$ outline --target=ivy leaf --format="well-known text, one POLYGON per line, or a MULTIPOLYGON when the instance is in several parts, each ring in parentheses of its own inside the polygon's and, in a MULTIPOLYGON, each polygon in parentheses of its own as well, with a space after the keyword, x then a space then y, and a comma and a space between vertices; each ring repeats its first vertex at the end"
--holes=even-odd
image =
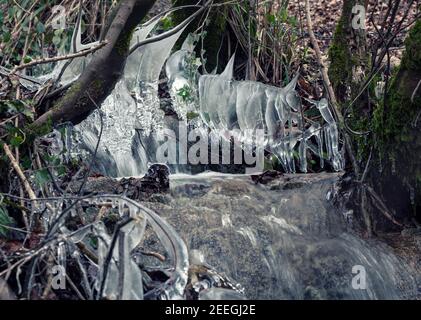
POLYGON ((2 206, 0 206, 0 236, 5 237, 7 236, 7 229, 2 226, 9 226, 13 224, 14 222, 12 218, 8 215, 7 209, 2 206))
POLYGON ((64 176, 66 174, 66 170, 67 171, 65 166, 60 166, 56 169, 57 171, 57 173, 59 177, 64 176))
POLYGON ((61 37, 58 36, 54 36, 52 40, 52 41, 55 46, 59 46, 61 42, 61 37))
POLYGON ((37 33, 40 34, 44 33, 46 31, 45 27, 43 23, 39 21, 36 26, 37 33))
POLYGON ((11 39, 11 33, 8 31, 4 33, 3 36, 3 42, 8 43, 11 39))
POLYGON ((18 135, 13 137, 10 140, 10 144, 15 147, 18 147, 24 142, 24 138, 21 136, 18 135))
POLYGON ((46 183, 50 182, 50 177, 48 173, 47 169, 40 169, 42 170, 37 170, 35 173, 35 181, 41 186, 45 185, 46 183))

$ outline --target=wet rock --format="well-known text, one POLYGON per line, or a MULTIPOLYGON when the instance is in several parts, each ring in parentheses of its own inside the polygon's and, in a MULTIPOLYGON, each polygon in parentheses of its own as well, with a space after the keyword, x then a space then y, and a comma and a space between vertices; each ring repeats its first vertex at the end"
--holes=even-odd
MULTIPOLYGON (((169 169, 166 165, 160 164, 152 164, 149 168, 147 173, 144 177, 138 178, 131 177, 129 178, 116 179, 108 177, 89 177, 84 188, 84 194, 120 194, 134 200, 138 200, 161 201, 166 202, 167 200, 162 197, 157 197, 156 194, 166 193, 169 189, 169 169)), ((77 193, 82 182, 80 181, 72 184, 69 188, 69 192, 77 193)))
POLYGON ((175 187, 173 191, 171 192, 174 194, 182 194, 186 196, 194 197, 198 197, 202 196, 207 193, 210 187, 209 185, 201 184, 183 184, 185 185, 175 187))
POLYGON ((251 175, 251 179, 257 184, 259 183, 264 184, 266 184, 274 180, 278 179, 284 175, 281 172, 273 170, 268 170, 258 175, 251 175))

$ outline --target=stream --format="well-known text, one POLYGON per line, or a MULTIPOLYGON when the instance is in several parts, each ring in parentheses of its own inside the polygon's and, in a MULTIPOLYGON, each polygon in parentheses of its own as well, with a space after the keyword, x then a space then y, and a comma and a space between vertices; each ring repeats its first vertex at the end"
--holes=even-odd
MULTIPOLYGON (((413 299, 419 296, 419 274, 402 260, 394 254, 391 248, 376 239, 364 240, 352 231, 347 222, 350 218, 341 214, 333 204, 340 174, 328 173, 284 176, 266 185, 256 184, 246 175, 224 175, 213 173, 206 173, 196 176, 172 175, 170 192, 156 197, 153 202, 141 202, 146 206, 156 211, 170 223, 186 243, 189 252, 228 277, 245 288, 245 297, 252 299, 413 299), (353 268, 365 269, 366 289, 353 288, 353 268)), ((216 291, 208 294, 206 298, 228 298, 216 291)))
MULTIPOLYGON (((180 50, 171 52, 182 31, 166 39, 141 47, 129 57, 123 77, 101 107, 72 130, 72 137, 65 146, 72 156, 90 159, 95 152, 96 160, 94 171, 108 177, 142 176, 147 170, 149 163, 160 162, 155 156, 159 141, 155 132, 175 126, 173 117, 169 120, 161 109, 158 89, 161 71, 165 69, 173 108, 179 119, 185 123, 189 114, 194 113, 195 117, 189 126, 223 139, 230 133, 242 145, 248 145, 258 130, 264 131, 264 139, 252 143, 276 156, 286 174, 264 185, 254 183, 249 175, 204 172, 197 175, 173 165, 169 192, 155 194, 152 200, 140 201, 142 205, 151 209, 168 222, 185 242, 190 258, 190 264, 202 264, 227 277, 242 290, 229 292, 212 288, 203 291, 199 297, 205 299, 235 298, 264 299, 420 299, 420 274, 396 255, 390 247, 376 239, 363 239, 351 229, 350 222, 352 215, 343 213, 333 205, 344 164, 343 151, 340 147, 337 127, 326 99, 311 102, 319 115, 320 122, 303 119, 301 102, 295 91, 296 77, 283 89, 255 82, 234 80, 233 71, 234 56, 222 74, 197 74, 199 64, 193 55, 194 43, 188 38, 180 50), (317 158, 321 168, 327 163, 330 173, 307 174, 309 152, 317 158), (188 89, 192 96, 187 100, 180 99, 179 91, 188 89)), ((78 76, 87 57, 74 60, 62 77, 62 84, 66 84, 78 76)), ((152 21, 137 30, 132 41, 132 45, 147 38, 158 22, 152 21)), ((55 77, 63 66, 58 63, 53 72, 40 78, 47 80, 55 77)), ((146 244, 154 249, 156 240, 146 237, 146 244)), ((178 147, 179 133, 172 137, 178 147)))

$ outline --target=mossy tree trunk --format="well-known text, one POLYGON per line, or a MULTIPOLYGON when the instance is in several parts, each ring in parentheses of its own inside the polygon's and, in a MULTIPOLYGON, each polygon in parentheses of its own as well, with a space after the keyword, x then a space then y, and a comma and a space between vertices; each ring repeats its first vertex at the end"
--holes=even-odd
POLYGON ((49 124, 56 125, 66 122, 70 122, 76 124, 82 121, 100 105, 112 91, 122 74, 130 50, 129 45, 134 30, 147 14, 156 0, 122 0, 117 6, 111 14, 109 21, 104 29, 104 39, 108 42, 103 48, 94 53, 91 61, 80 77, 64 95, 64 96, 54 103, 54 107, 49 110, 38 118, 30 128, 37 134, 42 134, 45 128, 48 130, 49 124))
POLYGON ((383 104, 377 107, 374 114, 373 125, 377 150, 377 164, 375 168, 381 167, 383 171, 373 170, 371 175, 372 181, 388 206, 393 209, 396 216, 405 219, 416 217, 421 222, 421 114, 421 19, 419 19, 410 32, 405 44, 406 48, 399 71, 392 81, 385 103, 387 107, 383 104))
POLYGON ((353 28, 353 19, 361 23, 353 12, 353 8, 359 5, 365 7, 365 0, 344 0, 341 16, 337 24, 332 43, 329 52, 330 65, 329 70, 329 76, 337 99, 339 103, 343 103, 349 100, 354 90, 364 78, 367 67, 368 58, 367 54, 366 33, 364 28, 353 28))

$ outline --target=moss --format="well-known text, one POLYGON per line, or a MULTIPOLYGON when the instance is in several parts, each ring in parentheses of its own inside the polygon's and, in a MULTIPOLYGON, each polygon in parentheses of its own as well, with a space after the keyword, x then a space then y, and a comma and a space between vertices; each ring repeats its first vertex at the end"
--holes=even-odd
MULTIPOLYGON (((329 49, 329 56, 331 63, 329 67, 329 76, 338 101, 344 104, 350 94, 356 94, 359 89, 359 79, 360 75, 358 70, 364 71, 369 63, 368 55, 365 49, 366 43, 365 36, 365 32, 360 30, 354 30, 352 26, 352 21, 355 15, 351 12, 356 4, 361 4, 362 0, 345 0, 340 18, 336 27, 331 47, 329 49)), ((360 100, 365 100, 362 95, 360 100)))
POLYGON ((408 37, 405 42, 406 49, 406 53, 402 60, 402 67, 406 69, 421 72, 421 22, 419 19, 411 30, 408 37))
MULTIPOLYGON (((411 97, 415 87, 421 74, 421 21, 418 21, 412 29, 406 41, 406 48, 399 71, 392 79, 385 105, 381 103, 376 107, 372 121, 372 126, 377 150, 379 158, 387 160, 384 164, 385 169, 389 171, 404 188, 414 189, 415 205, 421 206, 421 153, 420 124, 414 127, 414 121, 421 109, 421 95, 419 92, 412 101, 411 97)), ((387 177, 384 177, 383 184, 387 184, 387 177)))
POLYGON ((329 69, 329 77, 332 83, 334 90, 338 95, 341 101, 344 98, 347 83, 351 82, 352 68, 353 60, 348 49, 348 45, 345 40, 346 39, 345 34, 344 21, 339 21, 335 32, 334 39, 333 43, 329 50, 329 56, 331 63, 329 69))
POLYGON ((329 56, 331 63, 329 69, 329 77, 332 83, 334 90, 338 97, 339 101, 344 101, 345 96, 348 84, 352 81, 352 67, 355 62, 349 48, 349 44, 347 40, 350 32, 349 27, 350 20, 352 19, 350 15, 352 12, 352 5, 351 1, 345 1, 341 17, 338 22, 335 31, 331 47, 329 49, 329 56))
POLYGON ((76 83, 72 85, 68 91, 66 93, 58 102, 52 109, 52 110, 56 111, 61 109, 63 106, 67 104, 67 102, 74 100, 75 96, 80 94, 82 87, 81 83, 78 80, 76 83))
POLYGON ((93 93, 94 96, 99 94, 103 89, 103 82, 102 80, 96 79, 91 84, 90 89, 93 93))
POLYGON ((53 130, 53 123, 51 118, 48 118, 48 119, 44 125, 38 126, 32 125, 34 124, 27 125, 24 131, 26 135, 26 139, 25 143, 29 145, 32 144, 34 140, 38 137, 43 136, 49 133, 53 130))
POLYGON ((134 33, 134 29, 129 32, 123 35, 117 42, 115 46, 115 48, 120 56, 127 56, 130 49, 131 38, 132 39, 134 33))

